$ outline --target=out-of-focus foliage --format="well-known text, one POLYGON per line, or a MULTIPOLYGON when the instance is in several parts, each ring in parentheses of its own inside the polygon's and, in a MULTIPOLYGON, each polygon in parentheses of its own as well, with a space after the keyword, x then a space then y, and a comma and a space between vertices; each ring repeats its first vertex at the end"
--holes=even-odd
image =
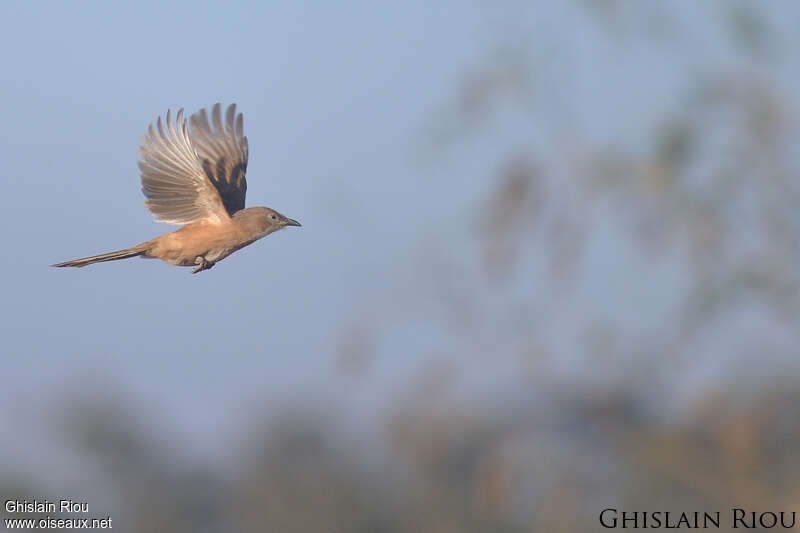
MULTIPOLYGON (((797 472, 800 425, 786 415, 799 400, 795 387, 783 385, 760 397, 744 400, 733 391, 719 391, 700 402, 691 415, 669 424, 653 424, 632 396, 570 392, 560 383, 530 395, 503 394, 477 408, 443 401, 437 388, 418 390, 382 419, 387 448, 378 450, 336 426, 349 416, 311 407, 286 411, 246 434, 234 461, 200 466, 176 450, 164 450, 154 443, 164 435, 148 437, 124 409, 109 408, 104 413, 87 410, 99 418, 88 439, 79 428, 71 427, 62 435, 65 444, 86 456, 92 468, 78 476, 80 485, 103 489, 114 503, 102 512, 112 514, 117 528, 126 531, 314 531, 391 532, 438 531, 571 531, 596 528, 598 511, 607 507, 670 510, 701 509, 726 511, 733 506, 751 509, 792 509, 797 500, 797 472), (131 446, 118 438, 120 434, 137 435, 138 446, 131 446)), ((46 493, 29 486, 5 486, 2 493, 40 501, 46 493)))

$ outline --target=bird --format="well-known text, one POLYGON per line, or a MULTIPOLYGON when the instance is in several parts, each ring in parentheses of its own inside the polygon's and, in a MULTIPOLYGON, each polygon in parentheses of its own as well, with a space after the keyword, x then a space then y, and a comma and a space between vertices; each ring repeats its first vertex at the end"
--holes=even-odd
POLYGON ((227 107, 223 123, 221 103, 215 103, 209 116, 205 108, 191 115, 187 122, 181 107, 173 124, 169 109, 163 122, 158 116, 155 125, 150 124, 139 147, 139 167, 146 206, 158 222, 183 226, 174 231, 126 249, 54 264, 53 267, 82 267, 95 263, 138 257, 160 259, 172 265, 194 267, 192 274, 211 269, 215 264, 240 249, 274 232, 289 226, 302 226, 299 222, 267 207, 245 207, 247 183, 245 177, 249 154, 248 139, 243 133, 243 114, 236 114, 236 103, 227 107))

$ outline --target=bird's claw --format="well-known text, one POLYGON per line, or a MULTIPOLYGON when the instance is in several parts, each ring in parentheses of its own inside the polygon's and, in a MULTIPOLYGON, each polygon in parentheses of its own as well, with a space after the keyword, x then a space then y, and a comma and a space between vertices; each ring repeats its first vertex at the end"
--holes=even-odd
POLYGON ((213 262, 209 262, 203 256, 198 256, 195 260, 195 264, 199 265, 191 272, 194 274, 206 270, 210 269, 216 264, 213 262))

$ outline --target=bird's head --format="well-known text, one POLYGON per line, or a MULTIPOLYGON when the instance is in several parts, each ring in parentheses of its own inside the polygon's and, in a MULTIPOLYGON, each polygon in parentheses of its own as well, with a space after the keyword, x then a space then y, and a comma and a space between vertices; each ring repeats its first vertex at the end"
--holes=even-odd
POLYGON ((265 207, 252 207, 238 211, 233 215, 233 219, 243 226, 254 232, 260 238, 287 226, 301 226, 301 224, 295 220, 291 219, 272 209, 265 207))

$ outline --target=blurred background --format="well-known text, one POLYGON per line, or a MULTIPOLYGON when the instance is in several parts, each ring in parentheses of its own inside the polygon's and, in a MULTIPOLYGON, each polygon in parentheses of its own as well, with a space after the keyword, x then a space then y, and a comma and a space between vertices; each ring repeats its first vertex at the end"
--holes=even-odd
POLYGON ((375 2, 3 2, 0 6, 0 44, 3 48, 0 223, 4 242, 1 283, 0 498, 87 501, 90 516, 111 516, 121 531, 490 532, 598 530, 602 508, 657 511, 798 510, 800 459, 800 214, 800 109, 800 3, 785 1, 634 2, 626 0, 375 2), (304 224, 249 246, 200 276, 156 261, 131 260, 72 270, 51 270, 51 263, 128 247, 175 228, 153 223, 140 194, 136 147, 148 124, 168 109, 194 111, 218 102, 239 104, 249 139, 248 205, 268 205, 304 224))

